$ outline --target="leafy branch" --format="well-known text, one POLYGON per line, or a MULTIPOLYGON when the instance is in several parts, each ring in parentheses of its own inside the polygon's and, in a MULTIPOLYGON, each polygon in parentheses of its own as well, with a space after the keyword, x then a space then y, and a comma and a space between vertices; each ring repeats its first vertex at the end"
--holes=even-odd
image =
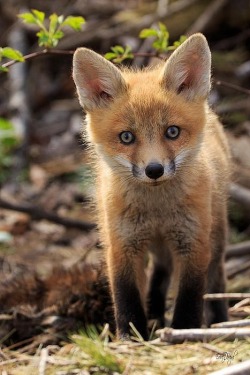
POLYGON ((39 27, 39 30, 36 34, 38 38, 38 43, 40 47, 45 47, 44 51, 39 51, 29 55, 23 56, 21 52, 13 49, 9 47, 0 48, 0 64, 3 58, 11 59, 11 61, 0 65, 0 71, 8 72, 8 67, 12 65, 17 62, 22 62, 34 57, 49 53, 58 54, 73 54, 73 51, 50 50, 55 47, 56 47, 59 41, 64 37, 64 33, 61 29, 65 27, 69 27, 75 31, 81 31, 82 26, 85 22, 84 18, 80 16, 67 16, 66 19, 63 15, 59 16, 56 13, 52 14, 47 18, 45 18, 45 13, 34 9, 31 12, 23 13, 18 16, 24 23, 29 24, 33 24, 39 27))
POLYGON ((166 26, 163 23, 159 22, 157 28, 151 27, 153 28, 147 28, 140 31, 139 37, 142 39, 153 38, 152 47, 154 51, 150 53, 133 53, 130 46, 126 46, 125 48, 119 45, 111 47, 111 52, 106 53, 105 56, 106 59, 111 60, 115 63, 120 63, 127 59, 132 59, 136 57, 141 56, 155 57, 162 58, 160 54, 165 54, 176 49, 180 45, 186 40, 186 36, 182 35, 178 41, 175 41, 173 45, 169 45, 169 33, 166 26))

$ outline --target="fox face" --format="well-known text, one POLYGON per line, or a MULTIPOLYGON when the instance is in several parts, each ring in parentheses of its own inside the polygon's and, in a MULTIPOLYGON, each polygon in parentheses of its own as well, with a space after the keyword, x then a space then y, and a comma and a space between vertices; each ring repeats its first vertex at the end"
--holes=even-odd
POLYGON ((96 152, 113 173, 130 180, 155 186, 173 178, 183 166, 192 161, 202 143, 203 133, 206 120, 206 107, 205 100, 210 88, 210 52, 205 39, 202 35, 198 34, 190 38, 174 52, 167 62, 152 70, 148 69, 141 71, 121 71, 111 63, 92 51, 82 48, 78 49, 74 58, 73 76, 76 84, 80 101, 87 114, 87 138, 94 147, 96 152))

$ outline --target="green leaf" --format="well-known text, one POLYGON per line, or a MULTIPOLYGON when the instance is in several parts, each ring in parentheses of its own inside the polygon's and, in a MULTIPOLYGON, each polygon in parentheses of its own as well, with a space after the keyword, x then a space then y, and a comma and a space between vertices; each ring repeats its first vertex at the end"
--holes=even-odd
POLYGON ((2 48, 2 56, 8 58, 12 60, 19 61, 24 61, 24 59, 22 53, 20 51, 13 49, 9 47, 6 47, 2 48))
POLYGON ((48 33, 43 30, 40 31, 35 34, 38 36, 38 42, 39 46, 52 47, 52 42, 51 44, 50 38, 48 34, 48 33))
POLYGON ((112 51, 117 54, 123 54, 124 52, 124 48, 122 46, 118 45, 117 45, 113 47, 111 47, 111 49, 112 51))
POLYGON ((50 15, 49 18, 50 19, 49 32, 51 36, 55 33, 58 23, 58 18, 57 14, 53 13, 55 14, 50 15))
POLYGON ((103 56, 108 60, 114 60, 112 59, 116 58, 117 54, 113 52, 108 52, 103 56))
POLYGON ((160 22, 158 23, 159 29, 162 33, 166 33, 169 34, 165 25, 166 24, 164 24, 160 22))
POLYGON ((0 71, 3 72, 8 72, 8 68, 4 67, 0 65, 0 71))
POLYGON ((20 14, 17 16, 23 20, 23 22, 30 24, 37 24, 37 21, 35 17, 32 13, 21 13, 23 14, 20 14))
POLYGON ((8 120, 4 118, 0 117, 0 130, 12 130, 14 133, 14 128, 12 122, 11 122, 8 120))
POLYGON ((140 38, 147 38, 155 36, 157 36, 157 30, 150 28, 152 29, 145 29, 141 30, 140 34, 139 35, 140 38))
POLYGON ((53 34, 53 38, 51 39, 55 39, 59 40, 64 36, 64 32, 63 32, 60 30, 57 31, 57 32, 53 34))
POLYGON ((77 31, 81 31, 81 28, 84 23, 85 23, 85 19, 83 17, 79 16, 69 16, 63 21, 62 26, 68 26, 72 28, 73 30, 77 31))
POLYGON ((39 20, 42 24, 45 18, 45 13, 37 10, 36 9, 32 9, 33 14, 34 14, 36 19, 39 20))

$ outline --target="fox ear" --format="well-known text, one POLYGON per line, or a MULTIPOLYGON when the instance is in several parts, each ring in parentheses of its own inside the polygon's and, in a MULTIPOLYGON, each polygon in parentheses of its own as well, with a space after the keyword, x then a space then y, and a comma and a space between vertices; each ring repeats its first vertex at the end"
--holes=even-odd
POLYGON ((91 50, 84 48, 80 48, 76 50, 73 59, 73 78, 76 85, 80 103, 87 112, 99 107, 105 106, 111 100, 115 98, 121 91, 125 89, 126 85, 121 73, 118 68, 98 54, 91 50))
POLYGON ((211 59, 211 55, 209 47, 205 37, 201 34, 198 33, 188 38, 170 57, 166 63, 163 70, 163 83, 166 88, 174 91, 183 96, 188 100, 205 99, 210 91, 211 59))

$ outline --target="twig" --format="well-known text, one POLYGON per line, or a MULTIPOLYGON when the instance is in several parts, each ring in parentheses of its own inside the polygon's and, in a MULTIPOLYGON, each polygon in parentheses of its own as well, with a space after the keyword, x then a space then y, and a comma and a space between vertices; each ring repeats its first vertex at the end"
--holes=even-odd
POLYGON ((250 336, 250 328, 218 328, 196 329, 179 329, 165 328, 157 331, 156 330, 156 334, 160 336, 161 341, 166 342, 175 343, 181 343, 185 341, 192 341, 196 342, 201 341, 212 341, 218 338, 222 338, 227 341, 234 341, 235 339, 244 340, 245 338, 250 336))
POLYGON ((250 298, 250 293, 215 293, 213 294, 205 294, 203 298, 207 301, 216 300, 227 299, 234 300, 238 300, 246 298, 250 298))
MULTIPOLYGON (((31 59, 37 58, 37 57, 45 55, 73 55, 74 53, 74 51, 70 50, 63 50, 51 49, 45 49, 41 51, 37 51, 23 56, 24 60, 27 61, 31 59)), ((16 61, 12 60, 8 62, 1 65, 4 66, 2 67, 8 68, 13 65, 19 62, 20 61, 16 61)))
POLYGON ((187 31, 186 33, 188 34, 192 34, 198 32, 204 32, 208 25, 212 22, 214 22, 214 18, 218 12, 222 9, 228 0, 214 0, 214 1, 210 3, 204 11, 197 19, 187 31))
POLYGON ((217 323, 212 325, 212 328, 226 328, 241 327, 245 327, 249 326, 250 328, 250 319, 243 319, 241 320, 232 321, 217 323))
POLYGON ((232 199, 238 203, 239 203, 245 206, 246 208, 250 208, 250 190, 237 184, 233 183, 231 183, 230 188, 230 194, 232 199))
POLYGON ((250 239, 249 241, 245 241, 240 243, 228 245, 227 248, 225 255, 226 259, 232 258, 233 257, 237 257, 246 255, 250 255, 250 239))
POLYGON ((237 90, 238 91, 239 91, 248 95, 250 95, 250 90, 246 89, 234 84, 220 80, 216 80, 218 81, 215 81, 215 84, 219 86, 222 86, 237 90))
POLYGON ((210 375, 246 375, 250 373, 250 360, 248 360, 241 363, 236 364, 211 373, 208 374, 210 375))
POLYGON ((41 351, 39 366, 39 375, 45 375, 46 365, 46 364, 48 357, 48 350, 47 348, 43 348, 41 351))
POLYGON ((229 279, 231 279, 237 275, 249 269, 250 269, 250 261, 246 262, 243 262, 245 263, 239 265, 239 266, 233 268, 233 270, 229 271, 228 270, 227 277, 229 279))
POLYGON ((2 208, 20 212, 23 212, 29 214, 32 218, 34 220, 38 220, 45 219, 54 223, 62 225, 68 228, 76 228, 85 231, 89 231, 95 228, 96 228, 96 224, 85 222, 80 220, 72 219, 61 217, 55 214, 42 210, 42 209, 26 205, 20 205, 14 204, 7 202, 0 198, 0 207, 2 208))

